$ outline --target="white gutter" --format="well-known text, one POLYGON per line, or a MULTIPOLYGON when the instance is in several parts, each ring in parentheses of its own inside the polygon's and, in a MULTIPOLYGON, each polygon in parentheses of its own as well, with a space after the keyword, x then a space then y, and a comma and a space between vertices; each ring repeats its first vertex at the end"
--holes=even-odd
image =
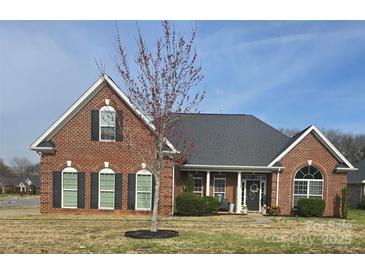
POLYGON ((53 147, 35 147, 31 146, 29 147, 31 150, 38 151, 51 151, 51 152, 55 151, 55 148, 53 147))
POLYGON ((180 169, 182 170, 195 169, 215 170, 233 170, 238 171, 243 170, 241 171, 254 170, 272 171, 281 170, 285 168, 283 167, 278 167, 258 166, 251 166, 221 165, 210 165, 190 164, 183 164, 185 165, 181 165, 180 169))
POLYGON ((338 167, 334 169, 337 171, 356 171, 359 169, 357 168, 350 168, 338 167))
POLYGON ((279 202, 279 190, 280 174, 280 167, 277 171, 276 190, 276 206, 278 206, 279 202))

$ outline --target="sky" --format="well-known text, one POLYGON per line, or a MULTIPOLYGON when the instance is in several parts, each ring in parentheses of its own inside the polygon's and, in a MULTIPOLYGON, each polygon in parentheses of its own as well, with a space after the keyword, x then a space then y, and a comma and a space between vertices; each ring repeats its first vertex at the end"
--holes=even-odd
MULTIPOLYGON (((187 33, 196 25, 198 34, 196 42, 198 57, 205 75, 204 84, 208 95, 199 107, 202 113, 233 113, 252 114, 277 128, 293 128, 302 129, 312 124, 326 128, 333 128, 358 134, 365 134, 365 21, 175 21, 176 30, 187 33)), ((117 23, 124 43, 131 57, 135 54, 136 24, 151 45, 156 37, 161 34, 160 22, 154 21, 0 21, 0 157, 8 162, 14 157, 26 157, 35 163, 39 159, 36 153, 28 149, 29 145, 36 139, 89 87, 97 80, 99 73, 95 64, 95 58, 103 60, 106 66, 106 72, 123 88, 122 82, 113 67, 115 52, 113 45, 117 23)))

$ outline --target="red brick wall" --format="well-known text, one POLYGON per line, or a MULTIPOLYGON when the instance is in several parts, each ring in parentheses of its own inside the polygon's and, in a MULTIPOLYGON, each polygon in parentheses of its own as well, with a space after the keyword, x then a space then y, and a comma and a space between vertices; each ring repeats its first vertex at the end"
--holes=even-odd
MULTIPOLYGON (((293 203, 293 182, 295 174, 301 167, 308 165, 308 160, 313 160, 312 165, 320 169, 324 177, 324 182, 323 195, 326 205, 324 216, 339 216, 341 215, 340 211, 341 189, 346 186, 347 180, 346 174, 334 172, 335 168, 338 163, 337 159, 332 154, 321 142, 315 135, 311 133, 307 136, 292 150, 281 160, 281 162, 285 168, 280 174, 279 193, 279 204, 283 215, 287 215, 291 214, 293 203)), ((276 193, 276 173, 272 173, 271 206, 275 205, 276 193)))
MULTIPOLYGON (((74 213, 78 214, 93 213, 109 213, 118 214, 130 212, 127 208, 128 178, 128 173, 135 173, 140 170, 142 161, 133 150, 128 145, 126 141, 118 142, 105 142, 91 141, 91 110, 97 110, 105 105, 105 99, 110 99, 112 107, 123 112, 123 130, 129 134, 133 134, 134 144, 139 150, 148 153, 153 145, 153 138, 149 130, 143 121, 138 117, 132 111, 114 92, 108 85, 105 85, 96 96, 89 101, 76 116, 71 119, 52 139, 56 146, 56 151, 55 155, 45 154, 41 156, 41 213, 74 213), (72 166, 80 172, 85 172, 85 209, 71 209, 53 208, 52 203, 52 191, 53 171, 62 171, 66 166, 66 160, 72 160, 72 166), (110 168, 116 172, 122 174, 122 209, 112 211, 106 210, 90 209, 90 181, 91 173, 100 171, 104 166, 104 162, 109 162, 110 168)), ((160 189, 160 212, 163 214, 170 214, 172 209, 172 161, 165 159, 160 189)))

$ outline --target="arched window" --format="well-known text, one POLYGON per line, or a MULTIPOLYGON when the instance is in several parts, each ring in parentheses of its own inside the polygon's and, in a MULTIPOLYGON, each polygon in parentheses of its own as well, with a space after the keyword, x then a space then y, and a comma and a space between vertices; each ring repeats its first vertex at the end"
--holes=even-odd
POLYGON ((99 173, 99 208, 102 209, 114 209, 115 193, 115 174, 113 170, 109 168, 103 168, 99 173))
POLYGON ((62 200, 61 198, 62 204, 62 208, 77 208, 77 184, 78 180, 77 171, 75 168, 71 167, 66 167, 62 172, 62 200))
POLYGON ((136 210, 151 210, 152 206, 152 175, 149 171, 145 170, 141 170, 137 172, 136 177, 136 210))
POLYGON ((305 166, 298 171, 295 176, 294 183, 294 207, 296 207, 299 199, 302 198, 319 198, 323 199, 323 176, 319 169, 315 167, 311 166, 305 166))
POLYGON ((116 133, 116 113, 114 108, 110 106, 103 106, 99 111, 100 130, 99 131, 99 140, 104 141, 114 141, 115 139, 116 133))

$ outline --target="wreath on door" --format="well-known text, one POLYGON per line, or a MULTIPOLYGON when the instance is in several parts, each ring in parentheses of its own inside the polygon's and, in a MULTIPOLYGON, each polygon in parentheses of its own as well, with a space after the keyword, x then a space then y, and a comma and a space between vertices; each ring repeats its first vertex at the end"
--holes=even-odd
POLYGON ((250 188, 250 199, 253 200, 255 199, 256 195, 257 192, 258 194, 259 190, 259 186, 255 183, 251 185, 250 188))

